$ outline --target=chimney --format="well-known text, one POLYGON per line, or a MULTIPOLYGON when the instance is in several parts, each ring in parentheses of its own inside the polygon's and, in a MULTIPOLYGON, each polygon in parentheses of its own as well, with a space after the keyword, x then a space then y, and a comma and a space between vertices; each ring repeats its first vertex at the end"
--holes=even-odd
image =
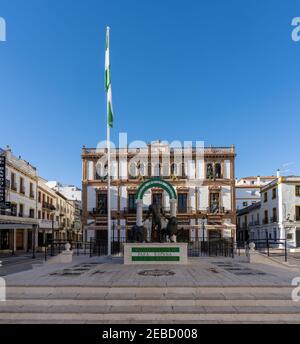
POLYGON ((261 181, 260 176, 257 176, 257 185, 260 186, 261 185, 261 181))
POLYGON ((280 178, 280 169, 277 169, 277 178, 280 178))

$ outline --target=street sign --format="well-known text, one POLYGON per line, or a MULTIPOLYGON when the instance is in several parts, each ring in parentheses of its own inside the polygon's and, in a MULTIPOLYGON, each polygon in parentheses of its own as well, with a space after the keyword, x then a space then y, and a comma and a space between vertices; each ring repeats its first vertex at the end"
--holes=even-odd
POLYGON ((0 156, 0 205, 5 205, 5 204, 6 198, 5 200, 6 192, 6 157, 4 156, 0 156))
POLYGON ((11 202, 5 202, 4 204, 0 204, 0 208, 3 209, 10 209, 11 207, 11 202))

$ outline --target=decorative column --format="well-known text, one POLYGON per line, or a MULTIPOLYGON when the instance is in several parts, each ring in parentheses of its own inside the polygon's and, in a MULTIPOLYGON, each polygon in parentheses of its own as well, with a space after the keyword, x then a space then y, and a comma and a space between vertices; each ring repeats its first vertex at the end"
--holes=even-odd
POLYGON ((136 225, 138 226, 142 226, 143 216, 142 204, 142 200, 141 199, 137 199, 137 204, 136 221, 136 225))
POLYGON ((176 209, 176 199, 170 199, 170 213, 171 217, 176 217, 176 212, 177 214, 176 209))

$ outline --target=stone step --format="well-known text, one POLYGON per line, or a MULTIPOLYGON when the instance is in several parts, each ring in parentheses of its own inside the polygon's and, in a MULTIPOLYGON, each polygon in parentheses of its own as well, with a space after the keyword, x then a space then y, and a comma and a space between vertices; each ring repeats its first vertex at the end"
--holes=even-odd
POLYGON ((26 324, 31 323, 85 323, 155 323, 177 323, 181 324, 186 323, 269 323, 300 323, 300 314, 275 314, 263 313, 259 314, 253 313, 225 313, 221 312, 211 313, 149 313, 78 313, 27 313, 4 313, 0 314, 0 323, 22 323, 26 324))
POLYGON ((31 300, 35 299, 62 300, 126 300, 130 301, 135 300, 156 301, 159 303, 166 300, 182 300, 186 301, 203 300, 211 301, 218 300, 260 300, 264 301, 269 300, 291 300, 291 292, 283 294, 275 293, 264 294, 266 293, 257 294, 227 293, 228 294, 217 293, 207 294, 209 293, 201 294, 168 294, 170 293, 162 294, 124 294, 108 293, 100 294, 78 293, 71 293, 67 295, 56 293, 43 294, 33 293, 7 293, 7 300, 31 300))
POLYGON ((180 300, 190 304, 197 300, 205 300, 209 301, 218 300, 251 300, 255 301, 278 300, 291 300, 292 287, 277 288, 156 288, 105 288, 83 287, 7 287, 7 300, 49 300, 64 300, 68 301, 77 300, 89 300, 93 301, 100 300, 128 300, 132 302, 137 301, 151 301, 157 304, 163 302, 180 300))
POLYGON ((9 300, 0 303, 0 313, 5 309, 9 309, 32 306, 51 308, 62 306, 76 306, 80 307, 89 306, 97 307, 108 306, 120 306, 124 307, 135 306, 149 306, 158 307, 162 306, 167 307, 230 307, 228 306, 237 307, 298 307, 300 312, 300 304, 290 299, 288 300, 280 300, 276 299, 268 300, 240 300, 242 299, 234 300, 230 299, 226 300, 202 299, 190 300, 172 299, 161 300, 143 299, 138 300, 134 299, 133 300, 107 299, 96 300, 82 299, 54 299, 50 300, 46 299, 20 299, 18 300, 9 300))
POLYGON ((7 286, 7 293, 12 295, 23 294, 33 294, 46 295, 50 294, 71 295, 83 294, 102 295, 107 293, 120 295, 124 294, 143 295, 160 295, 164 294, 185 295, 210 295, 218 294, 227 295, 240 294, 245 295, 252 294, 250 295, 285 294, 290 294, 294 287, 292 286, 247 286, 243 287, 227 286, 216 287, 212 286, 190 287, 174 287, 170 286, 162 287, 144 287, 126 286, 122 287, 80 286, 7 286))

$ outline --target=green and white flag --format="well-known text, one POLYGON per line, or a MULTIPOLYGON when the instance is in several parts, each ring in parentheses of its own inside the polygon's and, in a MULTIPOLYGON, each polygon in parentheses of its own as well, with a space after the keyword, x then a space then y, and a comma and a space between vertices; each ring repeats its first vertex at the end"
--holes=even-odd
POLYGON ((109 41, 109 32, 110 28, 108 27, 107 26, 106 33, 106 40, 105 61, 105 86, 107 94, 107 120, 108 126, 112 128, 113 127, 113 123, 114 115, 113 117, 112 98, 111 80, 110 71, 110 62, 109 41))

